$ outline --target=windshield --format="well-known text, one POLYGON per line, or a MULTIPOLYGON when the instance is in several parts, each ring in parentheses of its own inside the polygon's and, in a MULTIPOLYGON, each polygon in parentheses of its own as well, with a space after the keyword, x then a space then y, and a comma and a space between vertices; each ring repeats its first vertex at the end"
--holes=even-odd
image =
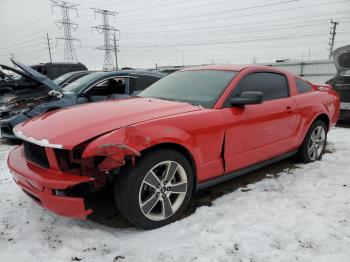
POLYGON ((64 88, 64 91, 69 92, 73 92, 77 94, 80 93, 87 87, 92 83, 97 80, 101 77, 105 75, 105 72, 95 72, 82 77, 79 79, 71 83, 64 88))
POLYGON ((346 70, 346 71, 341 74, 344 76, 350 76, 350 70, 346 70))
POLYGON ((212 108, 222 93, 238 72, 230 71, 208 70, 201 70, 199 71, 188 71, 176 72, 161 79, 137 95, 141 97, 150 97, 163 99, 184 102, 209 108, 212 108))
POLYGON ((54 79, 53 82, 58 85, 60 85, 70 78, 76 74, 78 73, 76 72, 69 72, 54 79))

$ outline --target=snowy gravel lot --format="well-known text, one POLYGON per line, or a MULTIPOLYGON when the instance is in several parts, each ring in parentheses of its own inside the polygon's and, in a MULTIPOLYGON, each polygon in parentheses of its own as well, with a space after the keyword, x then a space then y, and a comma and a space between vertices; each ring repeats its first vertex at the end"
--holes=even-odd
POLYGON ((14 183, 6 166, 7 155, 12 146, 0 144, 0 261, 22 262, 31 261, 200 261, 241 261, 254 262, 265 261, 272 262, 297 261, 346 262, 350 261, 350 127, 337 127, 331 131, 326 154, 321 161, 306 165, 298 164, 291 160, 284 161, 201 193, 195 197, 186 217, 168 226, 152 231, 144 231, 116 223, 112 227, 91 221, 85 222, 62 218, 45 211, 30 200, 14 183))

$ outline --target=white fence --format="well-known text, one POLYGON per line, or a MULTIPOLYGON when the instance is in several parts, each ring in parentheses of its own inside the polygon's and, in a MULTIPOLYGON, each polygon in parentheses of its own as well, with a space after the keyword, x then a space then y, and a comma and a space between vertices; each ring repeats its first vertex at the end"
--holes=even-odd
POLYGON ((308 61, 286 62, 273 63, 271 64, 264 64, 266 65, 275 67, 289 71, 306 79, 314 83, 323 84, 329 79, 335 76, 337 71, 335 66, 333 60, 312 60, 308 61))

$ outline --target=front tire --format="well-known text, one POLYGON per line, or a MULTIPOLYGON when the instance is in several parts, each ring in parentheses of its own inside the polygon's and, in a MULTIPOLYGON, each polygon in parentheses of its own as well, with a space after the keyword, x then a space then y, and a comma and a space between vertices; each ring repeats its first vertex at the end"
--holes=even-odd
POLYGON ((115 190, 115 196, 116 204, 120 212, 128 221, 137 226, 146 229, 152 229, 160 227, 175 221, 183 212, 190 200, 192 194, 193 184, 193 172, 190 164, 186 157, 177 151, 168 149, 161 149, 156 151, 152 151, 147 153, 139 159, 138 163, 134 166, 130 165, 125 167, 116 179, 115 190))
POLYGON ((321 159, 323 154, 324 154, 326 145, 327 137, 327 129, 326 125, 323 121, 319 120, 316 120, 311 126, 299 150, 299 156, 300 160, 304 163, 308 163, 316 161, 321 159))

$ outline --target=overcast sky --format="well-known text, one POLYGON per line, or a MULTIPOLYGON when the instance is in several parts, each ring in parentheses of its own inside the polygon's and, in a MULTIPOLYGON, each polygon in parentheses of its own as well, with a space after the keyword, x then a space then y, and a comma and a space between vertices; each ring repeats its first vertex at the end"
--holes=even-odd
MULTIPOLYGON (((110 24, 120 30, 119 43, 120 47, 119 58, 119 66, 146 67, 154 67, 156 63, 160 66, 169 65, 190 65, 214 63, 239 63, 272 62, 278 59, 325 59, 328 55, 328 43, 330 22, 331 18, 339 22, 336 39, 336 47, 350 43, 350 0, 184 0, 98 0, 77 0, 78 15, 73 10, 70 14, 71 19, 80 26, 73 33, 73 37, 82 40, 74 43, 78 59, 92 69, 101 68, 103 64, 104 52, 93 48, 103 45, 103 36, 90 28, 103 23, 100 15, 95 16, 91 8, 96 7, 118 12, 116 19, 110 18, 110 24)), ((55 21, 61 19, 60 8, 52 8, 50 0, 0 0, 0 63, 9 63, 9 57, 12 52, 16 59, 24 63, 31 64, 50 61, 45 38, 48 32, 52 42, 53 61, 63 61, 63 52, 64 42, 54 39, 63 35, 63 31, 56 26, 55 21)))

